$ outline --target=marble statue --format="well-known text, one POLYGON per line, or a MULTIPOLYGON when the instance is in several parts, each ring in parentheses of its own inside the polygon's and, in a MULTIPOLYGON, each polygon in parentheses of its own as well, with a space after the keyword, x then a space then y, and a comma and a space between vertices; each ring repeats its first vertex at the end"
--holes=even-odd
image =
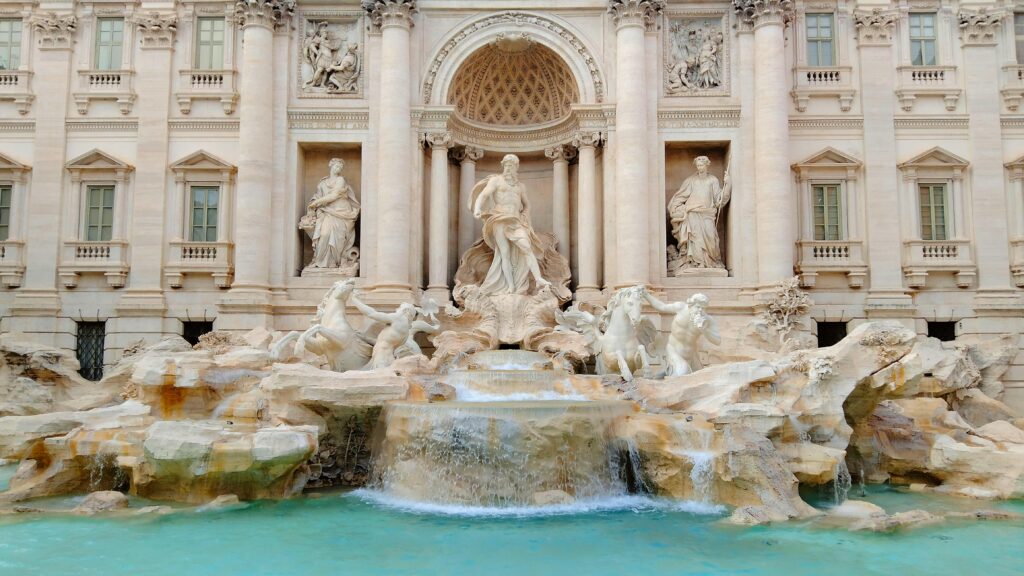
POLYGON ((341 174, 344 166, 343 160, 334 157, 329 164, 330 174, 319 182, 316 192, 308 205, 308 212, 300 219, 299 227, 307 232, 312 240, 313 248, 313 258, 306 268, 336 269, 344 276, 355 276, 358 269, 359 252, 355 245, 355 225, 360 212, 360 206, 352 188, 341 174))
POLYGON ((699 156, 693 161, 698 173, 687 177, 667 205, 673 235, 676 239, 675 254, 670 254, 670 272, 677 272, 687 268, 710 269, 725 269, 718 230, 718 224, 722 209, 730 201, 731 187, 728 162, 722 184, 718 178, 708 173, 709 160, 708 156, 699 156))
POLYGON ((422 353, 415 339, 415 335, 420 332, 435 333, 440 327, 435 318, 437 307, 431 300, 423 309, 409 303, 402 303, 395 312, 389 313, 380 312, 362 302, 357 295, 353 295, 351 301, 363 315, 372 320, 383 324, 383 328, 377 333, 368 369, 388 368, 397 358, 422 353), (415 319, 419 316, 435 320, 434 324, 415 319))
POLYGON ((325 357, 331 370, 341 372, 363 368, 370 359, 372 351, 371 341, 350 325, 346 313, 346 306, 355 286, 354 278, 336 281, 319 304, 310 328, 303 332, 291 332, 273 345, 270 356, 277 361, 283 361, 293 355, 301 358, 306 350, 325 357))
POLYGON ((311 71, 303 86, 304 90, 321 91, 332 93, 354 93, 358 91, 358 82, 361 69, 361 59, 359 53, 359 44, 355 42, 347 42, 333 33, 328 22, 318 22, 313 24, 303 43, 302 56, 304 63, 308 65, 311 71), (345 46, 344 52, 340 49, 345 46))
POLYGON ((492 261, 481 286, 482 292, 492 294, 524 294, 529 292, 531 279, 538 288, 551 285, 541 274, 538 257, 542 253, 539 239, 533 229, 530 221, 529 204, 524 185, 518 179, 519 158, 509 153, 501 160, 502 174, 489 176, 475 186, 471 195, 471 207, 474 217, 483 221, 483 240, 493 253, 492 261))
POLYGON ((706 312, 710 300, 703 294, 694 294, 684 302, 665 303, 646 291, 644 295, 648 303, 659 312, 674 314, 666 347, 665 359, 667 364, 665 376, 682 376, 701 369, 704 365, 700 358, 701 344, 702 338, 716 345, 722 343, 715 320, 706 312))
POLYGON ((574 331, 582 334, 586 337, 593 355, 596 359, 596 374, 619 374, 625 381, 631 381, 638 372, 648 373, 651 359, 649 353, 653 348, 656 332, 656 328, 651 320, 642 316, 642 308, 648 293, 643 285, 620 289, 611 297, 606 310, 599 310, 598 316, 573 307, 559 314, 557 318, 560 331, 574 331))
POLYGON ((720 21, 716 19, 674 20, 670 27, 669 43, 670 60, 666 65, 666 91, 670 96, 721 88, 723 84, 723 65, 724 35, 721 29, 720 21))

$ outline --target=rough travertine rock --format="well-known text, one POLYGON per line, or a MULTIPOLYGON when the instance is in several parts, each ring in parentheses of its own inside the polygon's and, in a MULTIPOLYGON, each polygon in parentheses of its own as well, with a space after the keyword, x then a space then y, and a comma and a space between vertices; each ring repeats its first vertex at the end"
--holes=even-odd
POLYGON ((12 416, 0 418, 0 458, 15 459, 31 457, 34 449, 38 449, 41 441, 47 438, 62 436, 77 428, 82 427, 110 430, 138 426, 146 422, 150 412, 149 407, 134 401, 129 401, 120 405, 79 412, 58 412, 29 416, 12 416))
POLYGON ((873 516, 852 524, 851 530, 858 531, 890 532, 896 530, 933 524, 942 522, 943 518, 922 510, 912 510, 891 515, 873 516))
POLYGON ((99 491, 88 494, 82 502, 74 509, 73 513, 84 515, 89 515, 123 509, 127 508, 129 504, 127 497, 121 492, 113 491, 99 491))

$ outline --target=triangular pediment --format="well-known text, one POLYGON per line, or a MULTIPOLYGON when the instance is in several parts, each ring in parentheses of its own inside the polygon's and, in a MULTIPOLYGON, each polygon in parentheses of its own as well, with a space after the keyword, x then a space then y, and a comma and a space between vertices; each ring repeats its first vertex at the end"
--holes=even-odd
POLYGON ((228 170, 232 172, 236 170, 235 166, 220 158, 203 150, 199 150, 171 164, 170 169, 176 171, 203 170, 214 170, 221 171, 228 170))
POLYGON ((1010 162, 1005 163, 1004 166, 1009 169, 1019 169, 1024 168, 1024 156, 1022 156, 1010 162))
POLYGON ((132 166, 103 151, 94 149, 73 159, 66 164, 66 168, 70 170, 133 170, 132 166))
POLYGON ((17 161, 6 155, 0 153, 0 172, 9 171, 26 171, 30 169, 30 167, 17 161))
POLYGON ((910 159, 898 165, 900 169, 909 168, 965 168, 970 164, 967 160, 939 147, 934 147, 929 150, 910 159))
POLYGON ((802 161, 792 165, 793 170, 812 168, 857 168, 861 166, 861 161, 843 152, 831 147, 827 147, 802 161))

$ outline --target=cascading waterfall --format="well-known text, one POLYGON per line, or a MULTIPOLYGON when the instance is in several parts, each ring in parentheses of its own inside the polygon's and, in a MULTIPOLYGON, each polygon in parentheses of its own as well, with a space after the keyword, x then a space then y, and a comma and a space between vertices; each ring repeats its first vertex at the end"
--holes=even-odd
POLYGON ((834 504, 838 506, 845 501, 852 486, 852 478, 847 465, 844 459, 840 459, 835 468, 833 483, 833 496, 834 504))

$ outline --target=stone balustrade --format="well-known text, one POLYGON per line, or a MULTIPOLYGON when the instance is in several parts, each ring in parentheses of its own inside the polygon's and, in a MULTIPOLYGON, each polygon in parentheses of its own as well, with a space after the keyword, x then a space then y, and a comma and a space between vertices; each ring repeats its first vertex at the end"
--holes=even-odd
POLYGON ((813 241, 803 240, 798 243, 799 250, 798 255, 797 270, 802 286, 810 288, 815 285, 817 276, 821 273, 841 273, 846 275, 848 283, 851 288, 859 288, 863 286, 867 273, 863 242, 859 240, 819 241, 813 241))
POLYGON ((1011 65, 1007 65, 1002 68, 1003 76, 1001 90, 1004 104, 1009 112, 1017 112, 1024 95, 1024 66, 1016 64, 1011 65))
POLYGON ((210 242, 172 241, 167 263, 164 268, 164 275, 171 288, 181 288, 185 274, 207 274, 212 276, 216 285, 220 288, 230 288, 234 271, 233 266, 233 244, 229 242, 210 242))
POLYGON ((110 287, 119 288, 124 286, 129 269, 128 260, 128 243, 123 240, 113 240, 109 241, 64 241, 61 256, 61 263, 58 267, 58 271, 62 284, 68 288, 75 288, 82 274, 95 273, 104 275, 110 287))
POLYGON ((926 277, 931 273, 951 272, 955 275, 957 284, 961 288, 969 288, 977 274, 977 270, 970 241, 966 240, 927 241, 922 240, 904 241, 903 268, 908 287, 916 289, 923 288, 926 284, 926 277))
POLYGON ((32 72, 27 70, 0 70, 0 100, 13 101, 19 113, 23 115, 28 113, 34 98, 31 87, 32 72))
POLYGON ((841 111, 846 112, 851 109, 855 92, 852 81, 852 68, 848 66, 836 66, 834 67, 794 67, 794 82, 792 96, 798 111, 805 112, 810 99, 817 97, 833 97, 838 99, 841 111))
POLYGON ((181 113, 188 115, 191 111, 192 103, 197 100, 215 100, 220 102, 225 114, 229 115, 233 113, 239 98, 236 85, 236 74, 234 70, 208 70, 187 69, 178 71, 180 76, 176 97, 181 113))
POLYGON ((962 93, 957 78, 957 68, 953 66, 901 66, 897 68, 899 78, 897 90, 897 95, 902 109, 906 112, 911 112, 917 97, 942 97, 947 111, 954 111, 962 93))
POLYGON ((88 113, 90 102, 98 100, 115 100, 122 115, 130 113, 136 97, 133 86, 134 70, 82 70, 78 72, 79 80, 78 90, 73 95, 79 115, 84 115, 88 113))

